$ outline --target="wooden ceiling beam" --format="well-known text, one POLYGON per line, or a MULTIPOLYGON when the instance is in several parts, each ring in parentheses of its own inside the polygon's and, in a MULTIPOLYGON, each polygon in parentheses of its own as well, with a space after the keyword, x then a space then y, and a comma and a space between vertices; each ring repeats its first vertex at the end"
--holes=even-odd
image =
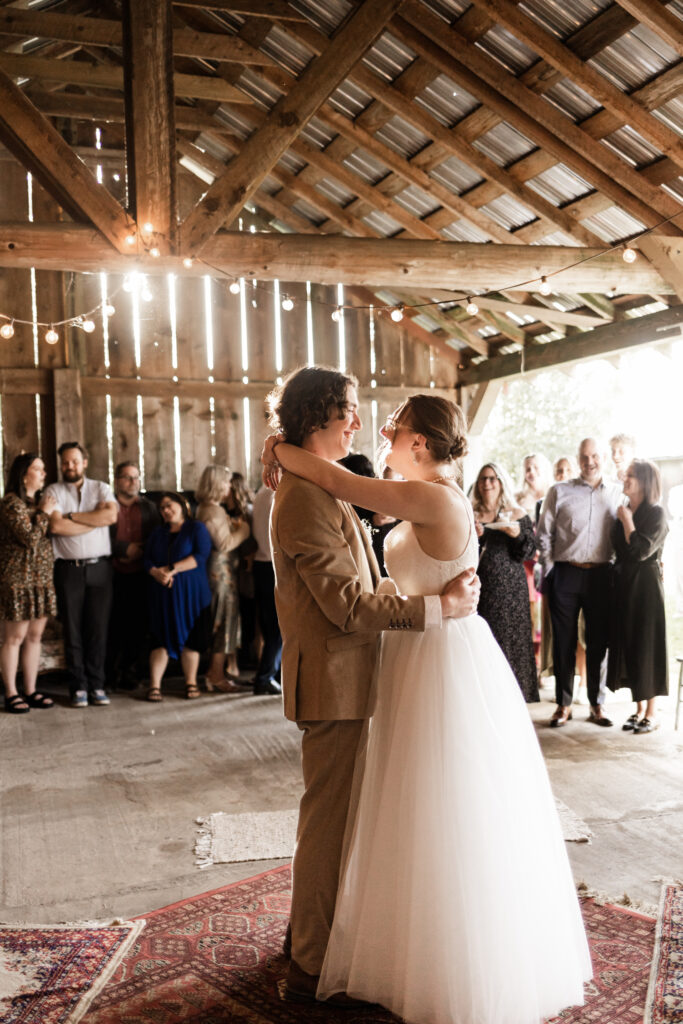
MULTIPOLYGON (((0 8, 0 32, 23 38, 33 37, 77 43, 84 46, 122 48, 123 39, 121 22, 111 19, 77 16, 59 13, 45 12, 36 9, 29 11, 12 8, 0 8)), ((177 29, 173 31, 173 51, 175 55, 245 65, 272 66, 276 63, 269 57, 236 36, 225 34, 216 34, 177 29)))
POLYGON ((499 64, 477 48, 471 47, 452 29, 444 31, 443 21, 412 0, 407 0, 401 17, 394 17, 391 28, 402 40, 435 65, 438 70, 458 81, 482 102, 491 107, 507 122, 603 192, 634 217, 651 227, 678 210, 678 204, 645 181, 620 158, 585 133, 573 122, 535 94, 499 64))
MULTIPOLYGON (((620 90, 588 63, 583 61, 539 24, 531 19, 511 0, 475 0, 476 4, 521 41, 529 46, 562 74, 567 76, 613 114, 629 124, 662 153, 671 157, 683 169, 683 145, 678 136, 662 122, 650 116, 639 103, 620 90)), ((670 19, 680 25, 680 20, 669 14, 670 19)), ((657 0, 649 4, 652 8, 659 6, 657 0)))
MULTIPOLYGON (((90 88, 95 87, 124 91, 123 69, 112 66, 96 66, 88 62, 73 60, 55 60, 23 55, 0 53, 0 69, 13 78, 24 78, 75 84, 90 88)), ((174 77, 174 88, 177 96, 251 105, 253 101, 245 94, 227 83, 219 77, 200 76, 176 73, 174 77)))
POLYGON ((295 137, 373 43, 401 4, 401 0, 367 0, 345 23, 327 47, 324 54, 314 58, 288 93, 275 104, 266 123, 248 139, 223 176, 212 185, 204 198, 187 217, 182 227, 184 248, 191 254, 198 253, 214 233, 234 216, 259 186, 270 170, 284 154, 295 137))
POLYGON ((287 21, 303 22, 307 19, 288 5, 287 0, 172 0, 173 6, 191 8, 208 11, 225 12, 250 16, 287 21))
MULTIPOLYGON (((27 98, 44 114, 48 116, 100 122, 125 123, 125 105, 123 99, 95 96, 89 96, 68 92, 47 92, 31 89, 25 91, 27 98)), ((177 103, 174 109, 174 118, 176 130, 189 130, 197 132, 210 130, 218 134, 222 129, 220 124, 210 115, 193 107, 177 103)))
MULTIPOLYGON (((591 329, 605 322, 605 317, 593 316, 566 311, 557 310, 549 306, 533 304, 526 302, 507 301, 488 296, 475 296, 474 300, 480 308, 503 313, 512 312, 519 316, 532 315, 542 322, 547 320, 553 323, 576 326, 584 329, 591 329)), ((456 293, 436 290, 429 294, 433 299, 441 299, 445 302, 460 302, 463 298, 462 291, 456 293)))
MULTIPOLYGON (((131 251, 125 240, 135 229, 135 224, 105 187, 99 184, 83 162, 79 159, 52 125, 30 102, 9 77, 0 70, 0 140, 74 220, 92 223, 119 253, 131 251)), ((105 253, 110 246, 103 241, 105 253)))
MULTIPOLYGON (((235 233, 226 232, 216 235, 206 247, 206 260, 233 276, 260 279, 274 279, 355 285, 371 283, 375 287, 426 289, 459 289, 466 293, 519 288, 526 282, 540 281, 542 275, 553 275, 554 287, 560 292, 605 292, 614 286, 619 293, 668 294, 672 289, 642 255, 632 264, 626 264, 618 252, 604 252, 600 249, 554 246, 487 245, 456 242, 326 236, 235 233)), ((0 224, 0 266, 35 266, 40 269, 106 270, 125 273, 137 264, 147 273, 173 272, 193 276, 204 272, 199 261, 189 270, 182 265, 183 250, 177 257, 149 258, 142 254, 125 258, 110 251, 95 232, 82 225, 45 225, 23 224, 0 224)))
POLYGON ((618 4, 638 21, 657 34, 673 49, 683 58, 683 26, 680 19, 666 8, 659 0, 617 0, 618 4))
POLYGON ((683 303, 683 248, 678 239, 649 235, 639 240, 639 248, 662 276, 673 288, 679 300, 683 303))
POLYGON ((124 92, 129 202, 140 231, 144 232, 146 243, 168 254, 174 252, 177 229, 177 214, 175 141, 171 7, 165 0, 123 0, 122 9, 124 92), (145 232, 144 224, 151 224, 154 230, 145 232))
MULTIPOLYGON (((626 319, 560 340, 543 344, 531 344, 526 347, 523 357, 525 373, 535 372, 559 365, 605 356, 612 353, 650 344, 660 343, 667 338, 679 338, 683 320, 683 304, 663 311, 641 317, 626 319)), ((518 376, 522 367, 522 352, 509 355, 498 355, 476 365, 472 365, 459 374, 459 383, 463 386, 469 386, 491 380, 518 376)))

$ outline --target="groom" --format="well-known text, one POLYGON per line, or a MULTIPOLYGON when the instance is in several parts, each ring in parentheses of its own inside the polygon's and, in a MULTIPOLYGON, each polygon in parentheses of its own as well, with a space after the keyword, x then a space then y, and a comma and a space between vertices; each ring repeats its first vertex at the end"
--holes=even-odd
MULTIPOLYGON (((315 484, 285 473, 276 492, 271 518, 271 541, 276 581, 275 596, 283 640, 282 675, 285 715, 302 730, 302 766, 304 783, 293 863, 293 887, 291 917, 291 961, 287 977, 286 998, 298 1001, 314 1000, 333 916, 356 757, 373 711, 372 683, 381 631, 389 629, 417 630, 440 627, 443 617, 463 617, 476 611, 480 581, 470 572, 451 583, 443 596, 409 597, 377 592, 380 575, 368 536, 349 503, 336 500, 315 484)), ((355 434, 361 427, 355 378, 327 368, 308 367, 295 371, 269 398, 273 421, 286 440, 333 462, 349 454, 355 434)))

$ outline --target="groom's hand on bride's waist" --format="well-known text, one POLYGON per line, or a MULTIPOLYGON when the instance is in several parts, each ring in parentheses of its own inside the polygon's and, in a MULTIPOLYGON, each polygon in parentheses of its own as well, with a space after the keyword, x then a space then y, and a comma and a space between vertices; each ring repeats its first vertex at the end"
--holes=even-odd
POLYGON ((474 614, 477 608, 481 586, 479 578, 473 569, 467 569, 452 580, 447 586, 441 596, 442 616, 446 618, 460 618, 474 614))

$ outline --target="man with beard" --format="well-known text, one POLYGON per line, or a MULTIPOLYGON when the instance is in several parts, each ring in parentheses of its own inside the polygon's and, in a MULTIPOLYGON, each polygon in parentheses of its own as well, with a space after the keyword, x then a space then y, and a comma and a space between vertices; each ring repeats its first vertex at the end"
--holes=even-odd
POLYGON ((55 559, 55 580, 60 618, 63 624, 65 656, 68 673, 72 707, 103 706, 110 703, 105 690, 105 660, 112 589, 111 545, 109 527, 117 520, 117 504, 109 484, 85 478, 89 455, 79 442, 65 442, 58 449, 63 482, 50 485, 45 492, 54 497, 57 504, 50 517, 50 528, 55 559))

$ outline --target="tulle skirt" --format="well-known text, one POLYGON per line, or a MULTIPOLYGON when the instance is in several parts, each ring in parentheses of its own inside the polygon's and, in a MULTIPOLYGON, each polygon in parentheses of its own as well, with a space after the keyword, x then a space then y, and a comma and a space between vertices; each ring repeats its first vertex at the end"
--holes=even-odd
POLYGON ((485 620, 474 617, 448 621, 441 630, 385 634, 379 673, 377 709, 372 721, 357 812, 348 841, 332 931, 318 990, 319 998, 340 991, 382 1005, 415 1024, 533 1024, 583 1000, 583 982, 592 976, 589 952, 566 851, 542 755, 521 692, 485 620))

